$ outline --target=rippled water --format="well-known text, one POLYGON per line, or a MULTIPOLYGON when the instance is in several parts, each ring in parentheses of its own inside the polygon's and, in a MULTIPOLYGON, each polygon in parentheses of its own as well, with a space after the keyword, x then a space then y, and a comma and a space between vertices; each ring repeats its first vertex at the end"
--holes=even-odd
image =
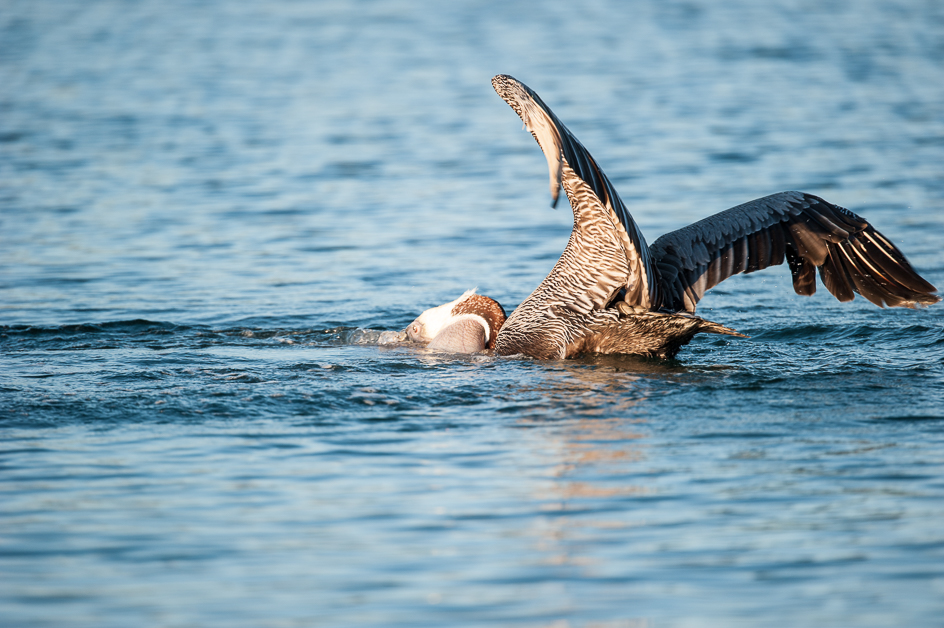
POLYGON ((511 73, 538 91, 605 168, 648 239, 743 201, 790 188, 809 191, 863 214, 902 248, 929 281, 944 287, 944 9, 939 2, 614 2, 529 4, 522 2, 67 2, 9 0, 0 11, 0 620, 4 626, 696 626, 701 625, 940 626, 944 602, 944 307, 902 311, 793 295, 785 267, 726 281, 701 301, 701 315, 751 335, 750 340, 700 336, 671 363, 610 356, 560 362, 440 354, 377 342, 382 331, 401 329, 420 311, 476 286, 511 310, 540 282, 563 248, 571 227, 568 209, 550 210, 544 157, 488 83, 494 73, 511 73))

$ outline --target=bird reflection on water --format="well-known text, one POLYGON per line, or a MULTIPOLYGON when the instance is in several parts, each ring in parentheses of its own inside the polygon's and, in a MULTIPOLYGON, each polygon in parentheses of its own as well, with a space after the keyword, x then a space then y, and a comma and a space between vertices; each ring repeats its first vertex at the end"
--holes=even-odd
POLYGON ((644 360, 612 356, 565 363, 546 371, 543 377, 518 390, 516 394, 528 393, 545 401, 516 422, 516 427, 537 433, 541 437, 528 441, 533 448, 532 455, 546 462, 544 479, 532 483, 531 499, 544 516, 527 528, 531 549, 542 556, 542 565, 578 569, 583 576, 592 575, 605 562, 588 549, 587 541, 621 534, 644 523, 612 509, 612 502, 652 496, 657 488, 638 479, 646 476, 648 439, 645 427, 648 419, 642 417, 649 397, 645 377, 655 371, 667 371, 673 368, 644 360), (540 409, 548 409, 550 416, 541 416, 540 409))

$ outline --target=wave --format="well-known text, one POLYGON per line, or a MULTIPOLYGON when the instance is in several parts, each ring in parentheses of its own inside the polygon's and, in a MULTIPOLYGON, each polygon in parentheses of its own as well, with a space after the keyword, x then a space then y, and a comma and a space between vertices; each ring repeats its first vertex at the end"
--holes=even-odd
POLYGON ((886 325, 882 326, 867 324, 849 325, 820 323, 791 325, 776 329, 766 329, 750 334, 751 338, 762 341, 789 341, 814 339, 823 344, 837 342, 862 341, 876 341, 900 343, 919 344, 923 346, 936 345, 944 343, 944 327, 934 327, 926 325, 906 325, 899 327, 886 325))
POLYGON ((8 350, 108 348, 145 343, 161 349, 190 344, 197 346, 253 343, 261 341, 319 346, 368 345, 396 345, 406 341, 405 334, 400 331, 361 328, 352 326, 314 327, 300 328, 294 327, 218 326, 132 319, 133 320, 41 326, 23 324, 0 326, 0 345, 8 350))

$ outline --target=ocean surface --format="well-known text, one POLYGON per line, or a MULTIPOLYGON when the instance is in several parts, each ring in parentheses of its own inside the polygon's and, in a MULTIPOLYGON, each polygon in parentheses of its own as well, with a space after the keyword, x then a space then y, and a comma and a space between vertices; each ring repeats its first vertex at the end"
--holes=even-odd
POLYGON ((861 299, 840 305, 822 288, 812 299, 795 296, 786 267, 734 278, 708 293, 699 314, 749 335, 749 339, 699 336, 671 362, 614 356, 556 362, 433 353, 421 348, 380 343, 383 331, 401 330, 420 312, 476 287, 511 310, 541 282, 566 244, 572 221, 566 202, 551 210, 544 156, 488 82, 494 74, 509 73, 536 89, 606 170, 648 240, 730 206, 783 190, 809 191, 865 216, 934 284, 944 288, 944 6, 936 0, 473 2, 4 0, 0 6, 0 625, 7 627, 480 626, 622 628, 720 626, 944 626, 944 308, 882 310, 861 299))

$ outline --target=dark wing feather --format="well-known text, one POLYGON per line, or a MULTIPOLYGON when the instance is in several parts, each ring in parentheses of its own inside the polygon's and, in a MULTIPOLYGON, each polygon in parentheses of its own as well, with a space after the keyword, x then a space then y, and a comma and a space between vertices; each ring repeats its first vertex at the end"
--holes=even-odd
POLYGON ((913 307, 937 302, 936 288, 918 275, 899 250, 864 219, 846 209, 812 195, 796 192, 783 192, 743 204, 662 236, 649 249, 661 277, 661 306, 668 310, 694 312, 696 304, 708 290, 730 276, 788 262, 796 294, 811 295, 816 292, 816 268, 825 286, 839 301, 852 301, 856 292, 881 307, 913 307))
MULTIPOLYGON (((586 149, 533 90, 511 76, 499 75, 492 79, 494 89, 521 118, 540 146, 548 162, 551 194, 555 206, 563 182, 566 189, 589 190, 595 198, 590 200, 579 194, 569 194, 575 217, 575 228, 580 229, 580 219, 592 220, 598 218, 593 211, 582 211, 581 204, 598 204, 607 212, 612 211, 620 224, 619 231, 629 272, 619 287, 625 289, 627 302, 648 307, 658 300, 658 285, 647 245, 641 232, 605 174, 586 149), (568 185, 563 179, 567 172, 566 166, 586 185, 568 185)), ((588 295, 596 308, 604 307, 612 297, 612 290, 602 286, 588 295)), ((593 273, 594 268, 578 269, 593 273)))

